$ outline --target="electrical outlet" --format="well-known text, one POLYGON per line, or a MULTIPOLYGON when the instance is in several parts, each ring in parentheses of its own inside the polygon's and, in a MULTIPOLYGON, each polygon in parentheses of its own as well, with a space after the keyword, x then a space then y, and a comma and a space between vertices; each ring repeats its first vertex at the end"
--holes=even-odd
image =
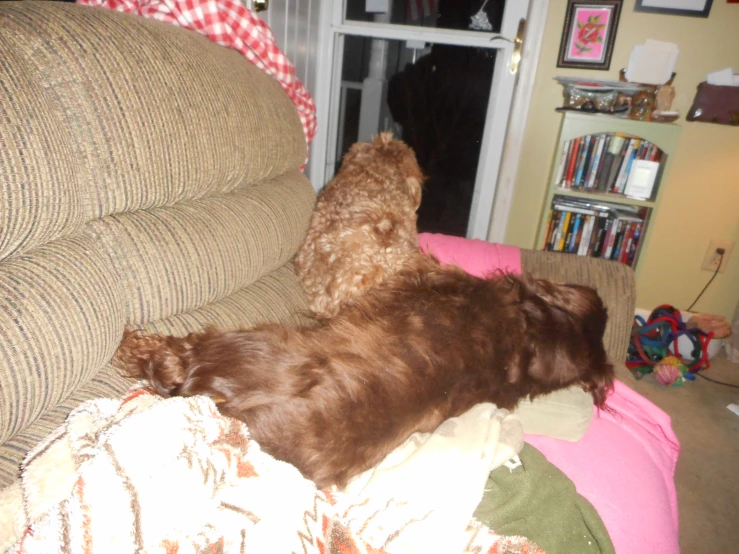
POLYGON ((728 263, 732 251, 734 246, 734 242, 723 239, 712 239, 703 261, 701 268, 708 271, 715 272, 718 267, 719 272, 724 272, 728 263), (724 250, 723 257, 716 251, 720 248, 724 250))

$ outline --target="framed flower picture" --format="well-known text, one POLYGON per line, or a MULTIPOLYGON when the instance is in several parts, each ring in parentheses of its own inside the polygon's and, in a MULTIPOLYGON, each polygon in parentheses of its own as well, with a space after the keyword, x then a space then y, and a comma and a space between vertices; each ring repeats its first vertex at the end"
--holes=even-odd
POLYGON ((568 4, 560 47, 557 67, 567 67, 584 69, 609 70, 621 10, 622 0, 569 0, 568 4))

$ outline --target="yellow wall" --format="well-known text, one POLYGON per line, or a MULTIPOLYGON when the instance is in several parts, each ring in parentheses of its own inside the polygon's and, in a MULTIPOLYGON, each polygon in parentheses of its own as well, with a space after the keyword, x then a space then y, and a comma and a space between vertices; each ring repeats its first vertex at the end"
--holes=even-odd
POLYGON ((739 5, 715 0, 708 19, 633 12, 634 0, 624 0, 610 71, 563 69, 556 66, 567 0, 551 0, 545 33, 524 140, 523 150, 506 238, 507 243, 529 248, 534 245, 561 116, 553 110, 562 104, 562 88, 553 78, 557 75, 617 79, 618 70, 626 66, 633 46, 651 38, 676 43, 680 50, 676 69, 674 109, 680 112, 681 137, 667 179, 662 182, 661 205, 652 220, 648 249, 642 252, 637 287, 637 305, 649 310, 664 302, 686 310, 713 274, 700 268, 711 238, 734 240, 734 251, 724 273, 720 273, 695 306, 694 311, 718 313, 731 318, 739 298, 739 128, 706 123, 686 122, 684 117, 690 107, 698 82, 705 80, 706 73, 732 66, 739 72, 739 5))

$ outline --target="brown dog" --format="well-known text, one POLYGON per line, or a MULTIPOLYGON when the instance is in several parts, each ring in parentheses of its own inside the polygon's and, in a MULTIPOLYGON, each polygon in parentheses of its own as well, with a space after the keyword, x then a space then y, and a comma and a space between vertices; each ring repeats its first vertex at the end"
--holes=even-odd
POLYGON ((461 414, 482 401, 512 410, 520 399, 579 384, 592 393, 596 404, 602 406, 614 376, 602 343, 607 316, 601 300, 593 289, 508 275, 484 281, 453 267, 441 268, 428 258, 418 258, 412 268, 405 269, 344 306, 335 318, 308 327, 264 326, 237 332, 208 331, 181 338, 128 334, 117 353, 117 365, 132 375, 146 378, 161 396, 211 396, 223 414, 245 421, 252 435, 266 452, 293 465, 320 487, 345 484, 349 478, 375 465, 415 431, 430 432, 446 419, 461 414))
POLYGON ((422 174, 412 150, 401 141, 393 140, 391 133, 382 133, 371 142, 354 144, 344 158, 340 172, 324 188, 318 197, 306 238, 295 258, 296 273, 309 302, 309 307, 317 316, 328 317, 335 315, 343 302, 359 295, 401 269, 409 259, 419 254, 416 226, 416 211, 420 205, 422 174))

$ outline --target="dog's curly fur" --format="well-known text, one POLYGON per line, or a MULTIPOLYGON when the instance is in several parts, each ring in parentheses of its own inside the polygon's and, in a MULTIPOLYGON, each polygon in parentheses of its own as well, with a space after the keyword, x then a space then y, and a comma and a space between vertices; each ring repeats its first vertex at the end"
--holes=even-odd
POLYGON ((355 143, 344 157, 340 171, 319 194, 306 238, 294 260, 297 275, 308 300, 310 310, 319 317, 329 317, 335 315, 342 303, 361 294, 398 271, 413 257, 419 255, 415 213, 420 204, 423 176, 412 149, 401 141, 394 140, 391 133, 382 133, 369 143, 355 143))
POLYGON ((602 343, 607 316, 602 301, 593 289, 572 285, 559 285, 525 276, 504 275, 484 281, 453 267, 443 267, 421 256, 394 275, 343 306, 336 317, 303 327, 267 325, 244 331, 224 332, 209 330, 180 338, 128 333, 119 349, 114 363, 133 376, 146 378, 161 396, 211 396, 223 414, 243 420, 264 451, 293 464, 320 487, 345 484, 348 479, 378 463, 415 431, 432 431, 445 419, 461 414, 479 402, 492 402, 503 408, 513 409, 520 399, 579 384, 591 392, 597 405, 602 406, 614 376, 602 343))

